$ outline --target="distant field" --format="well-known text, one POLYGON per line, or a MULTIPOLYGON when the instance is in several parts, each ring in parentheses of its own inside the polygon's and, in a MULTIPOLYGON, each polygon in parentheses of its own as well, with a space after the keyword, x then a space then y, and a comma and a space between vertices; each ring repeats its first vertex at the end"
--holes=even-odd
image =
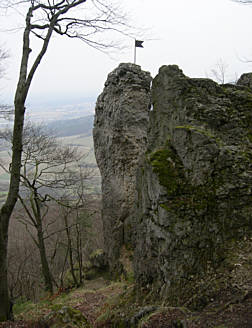
MULTIPOLYGON (((5 149, 4 151, 0 151, 0 158, 1 164, 5 164, 3 165, 8 168, 10 162, 10 158, 7 151, 5 149)), ((7 184, 9 180, 9 174, 5 172, 3 168, 1 166, 0 169, 0 191, 2 190, 2 186, 3 184, 7 184)))
MULTIPOLYGON (((84 157, 83 165, 87 164, 87 167, 91 167, 95 169, 94 175, 87 183, 87 187, 88 193, 95 193, 100 192, 100 188, 101 182, 100 173, 97 167, 96 160, 94 155, 93 142, 92 132, 93 122, 93 115, 85 117, 81 117, 77 119, 71 119, 51 122, 48 127, 53 128, 62 136, 57 138, 63 145, 67 145, 77 147, 82 154, 87 154, 87 158, 84 157), (68 136, 63 136, 66 134, 72 133, 74 135, 68 136), (83 131, 80 135, 79 131, 83 131)), ((9 176, 0 166, 0 203, 5 198, 8 187, 9 181, 9 176)), ((4 144, 2 144, 2 148, 0 148, 0 159, 2 164, 4 162, 6 167, 8 167, 10 163, 10 158, 4 144)))
MULTIPOLYGON (((87 166, 96 167, 96 162, 93 147, 93 137, 91 136, 86 137, 82 135, 76 135, 74 136, 57 138, 64 145, 70 145, 78 148, 81 153, 89 155, 84 159, 84 165, 87 164, 87 166)), ((97 167, 94 172, 94 176, 88 181, 87 186, 87 193, 100 193, 100 188, 101 182, 100 173, 97 167)), ((3 202, 6 196, 6 192, 8 188, 9 180, 9 174, 7 173, 0 167, 0 204, 3 202)), ((10 161, 7 151, 0 151, 0 156, 1 162, 5 162, 8 168, 10 161)))
POLYGON ((60 141, 65 144, 66 144, 83 147, 86 148, 93 148, 93 137, 91 136, 84 136, 81 134, 77 135, 70 136, 64 137, 62 137, 56 138, 60 141))
POLYGON ((0 206, 2 202, 6 199, 8 186, 8 181, 7 183, 3 183, 3 182, 0 178, 0 206))
POLYGON ((8 192, 0 192, 0 204, 6 199, 7 193, 8 192))
POLYGON ((53 131, 56 136, 61 137, 65 137, 74 135, 78 135, 91 136, 92 134, 93 125, 94 119, 94 115, 87 115, 89 116, 80 117, 75 119, 65 120, 60 120, 49 122, 47 125, 48 129, 53 131))
POLYGON ((95 164, 96 166, 96 161, 94 153, 93 142, 93 137, 91 136, 86 137, 82 135, 77 135, 73 136, 65 137, 58 138, 62 143, 66 145, 78 147, 80 152, 82 152, 88 154, 88 156, 85 160, 85 163, 90 164, 95 164))
MULTIPOLYGON (((4 201, 7 195, 7 193, 9 182, 9 174, 7 173, 0 167, 0 204, 4 201)), ((7 156, 7 152, 5 151, 0 151, 0 158, 2 163, 3 161, 7 163, 6 165, 8 168, 9 163, 9 159, 7 156)))

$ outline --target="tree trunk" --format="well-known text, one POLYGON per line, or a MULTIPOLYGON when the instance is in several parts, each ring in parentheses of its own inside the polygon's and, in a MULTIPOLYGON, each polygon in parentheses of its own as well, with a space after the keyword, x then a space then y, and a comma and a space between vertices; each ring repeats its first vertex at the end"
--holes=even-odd
POLYGON ((13 134, 13 140, 12 142, 13 146, 11 168, 11 173, 9 189, 6 201, 2 207, 0 213, 0 301, 0 322, 3 321, 8 320, 12 318, 11 303, 9 297, 8 287, 7 268, 7 256, 8 234, 8 230, 10 218, 18 197, 20 176, 21 161, 22 151, 22 136, 24 119, 24 115, 25 109, 23 103, 15 105, 15 116, 13 134))
MULTIPOLYGON (((22 141, 24 120, 25 108, 24 104, 27 94, 27 90, 24 94, 24 87, 26 79, 28 59, 30 51, 29 47, 29 25, 24 32, 23 47, 23 53, 21 63, 20 74, 15 96, 15 111, 12 144, 12 160, 10 170, 10 183, 7 198, 0 212, 0 292, 0 322, 11 319, 13 316, 11 303, 9 297, 7 271, 7 257, 8 235, 8 230, 10 218, 18 197, 21 165, 22 149, 22 141)), ((30 10, 27 15, 28 19, 27 22, 28 26, 31 13, 30 10)))
MULTIPOLYGON (((18 197, 21 165, 22 147, 22 139, 26 98, 34 75, 41 61, 47 50, 48 46, 50 40, 59 16, 64 15, 69 10, 87 1, 85 0, 72 1, 74 2, 72 4, 68 4, 59 10, 57 9, 54 13, 54 9, 48 12, 49 17, 53 12, 52 18, 49 23, 45 37, 44 36, 41 50, 35 59, 28 74, 28 66, 29 56, 31 51, 30 46, 30 34, 32 30, 31 20, 33 16, 33 11, 39 9, 42 5, 38 2, 34 1, 30 1, 30 7, 26 15, 26 24, 23 36, 23 48, 18 82, 15 95, 15 112, 13 134, 11 172, 9 189, 6 201, 0 211, 0 322, 7 320, 12 318, 12 306, 9 298, 7 272, 7 256, 8 234, 8 230, 10 218, 18 197)), ((43 270, 50 272, 49 271, 44 245, 44 240, 41 238, 41 255, 45 261, 43 270), (47 266, 48 270, 46 268, 46 262, 47 266)), ((49 290, 52 290, 52 282, 51 275, 48 284, 49 290)))
POLYGON ((41 220, 39 225, 38 223, 37 229, 37 233, 38 243, 41 261, 42 269, 42 273, 44 278, 45 290, 46 291, 47 291, 51 294, 53 294, 53 285, 52 276, 50 271, 46 253, 46 250, 44 242, 44 238, 43 233, 41 220))
POLYGON ((74 269, 73 253, 72 242, 70 233, 70 229, 68 224, 68 220, 67 218, 68 214, 67 212, 64 216, 64 220, 66 231, 68 246, 69 253, 70 271, 74 281, 75 286, 78 287, 79 287, 79 284, 75 274, 74 269))
MULTIPOLYGON (((8 287, 7 276, 7 250, 8 236, 4 230, 5 230, 1 225, 0 238, 0 301, 1 299, 0 306, 0 322, 2 321, 9 320, 11 316, 10 309, 10 303, 8 290, 7 285, 8 287)), ((2 220, 2 215, 1 217, 1 222, 2 220)))
MULTIPOLYGON (((81 285, 83 284, 82 269, 82 261, 83 263, 82 254, 82 238, 80 228, 78 223, 76 226, 76 240, 77 258, 79 270, 79 284, 81 285)), ((78 217, 77 218, 78 220, 78 217)))
POLYGON ((60 287, 63 288, 64 288, 64 277, 65 267, 67 262, 69 247, 68 247, 66 252, 64 261, 62 271, 61 269, 60 280, 60 287))

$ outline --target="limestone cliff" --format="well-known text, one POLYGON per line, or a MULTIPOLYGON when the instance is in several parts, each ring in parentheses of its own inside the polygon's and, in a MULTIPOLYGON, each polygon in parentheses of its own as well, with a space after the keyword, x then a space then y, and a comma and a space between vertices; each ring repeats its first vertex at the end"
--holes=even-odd
POLYGON ((129 221, 135 200, 136 180, 136 172, 140 156, 146 151, 147 141, 147 131, 149 118, 150 98, 150 85, 151 79, 150 74, 141 70, 139 66, 131 64, 122 64, 110 74, 106 82, 104 90, 97 100, 96 110, 93 134, 96 159, 102 176, 102 214, 104 229, 104 236, 105 250, 110 269, 113 274, 120 274, 122 270, 119 258, 124 255, 122 252, 122 246, 126 244, 132 246, 132 237, 135 229, 129 221))
POLYGON ((134 271, 137 282, 141 285, 153 285, 165 298, 182 297, 186 286, 203 276, 209 270, 215 270, 224 259, 230 245, 251 232, 252 226, 252 95, 248 76, 243 77, 238 85, 220 85, 208 79, 193 79, 186 77, 177 66, 162 66, 152 85, 152 94, 153 110, 149 111, 149 92, 150 76, 136 65, 122 64, 109 75, 105 88, 97 103, 94 136, 97 160, 101 171, 103 182, 103 215, 106 250, 111 269, 114 270, 122 247, 125 242, 134 247, 134 271), (149 120, 148 136, 147 125, 149 120))
POLYGON ((134 259, 136 279, 142 284, 155 284, 165 298, 175 294, 180 297, 186 285, 196 277, 203 276, 209 268, 216 268, 224 259, 229 243, 245 236, 252 227, 252 93, 245 87, 230 85, 220 85, 208 79, 190 79, 176 66, 163 66, 154 80, 152 90, 153 110, 150 115, 150 128, 148 138, 148 148, 138 172, 137 226, 137 242, 134 259))

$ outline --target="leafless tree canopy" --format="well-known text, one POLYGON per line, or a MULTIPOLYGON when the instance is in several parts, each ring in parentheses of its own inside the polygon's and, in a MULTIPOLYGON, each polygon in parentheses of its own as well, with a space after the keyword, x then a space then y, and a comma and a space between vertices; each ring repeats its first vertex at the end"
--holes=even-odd
MULTIPOLYGON (((74 270, 74 261, 72 232, 70 231, 73 227, 80 239, 80 224, 79 219, 82 212, 86 210, 86 184, 92 177, 92 172, 88 167, 84 167, 83 158, 86 154, 81 154, 75 146, 64 146, 42 125, 38 125, 28 122, 24 128, 23 135, 23 145, 21 179, 20 178, 21 189, 19 196, 20 203, 24 210, 23 215, 17 215, 19 221, 25 225, 26 229, 37 248, 38 248, 41 260, 42 274, 44 278, 44 289, 52 294, 56 279, 57 278, 53 278, 49 261, 46 250, 46 240, 52 236, 61 232, 66 231, 69 246, 66 257, 70 256, 70 265, 75 285, 78 286, 82 281, 82 275, 77 279, 74 270), (65 212, 62 214, 64 225, 59 227, 61 220, 59 214, 56 214, 53 220, 48 218, 50 215, 52 206, 60 208, 65 212), (76 217, 75 222, 71 222, 70 218, 76 217), (52 225, 57 226, 52 231, 52 225), (36 233, 34 236, 34 229, 36 233)), ((12 130, 7 130, 0 133, 0 138, 2 137, 7 143, 11 144, 12 136, 12 130)), ((9 166, 2 164, 0 159, 0 165, 8 174, 11 170, 11 165, 9 166)), ((81 259, 82 253, 80 248, 78 253, 81 259)))
POLYGON ((229 65, 220 58, 217 62, 214 68, 211 69, 211 75, 218 83, 223 84, 226 82, 228 66, 229 65))
MULTIPOLYGON (((21 177, 20 181, 22 186, 28 189, 33 188, 38 192, 41 189, 45 188, 56 189, 64 191, 76 189, 80 181, 80 176, 79 167, 86 155, 79 152, 77 148, 72 146, 63 146, 44 125, 35 124, 31 122, 27 122, 24 128, 23 135, 23 143, 22 160, 21 177)), ((0 138, 4 140, 11 145, 13 136, 11 129, 0 131, 0 138)), ((12 166, 8 167, 0 160, 0 166, 9 174, 12 166)), ((91 170, 85 169, 85 174, 83 177, 84 180, 92 174, 91 170)), ((41 201, 44 201, 41 193, 41 201)))
POLYGON ((26 20, 26 27, 29 20, 29 28, 32 34, 41 39, 46 40, 48 36, 48 31, 52 30, 55 33, 66 36, 70 38, 78 38, 96 49, 103 50, 118 45, 113 41, 105 41, 104 32, 108 32, 112 31, 119 32, 123 34, 127 34, 128 28, 125 15, 120 9, 118 5, 113 5, 111 1, 103 0, 31 0, 25 0, 21 1, 17 0, 4 0, 2 6, 11 7, 21 4, 26 13, 28 5, 29 8, 26 20))

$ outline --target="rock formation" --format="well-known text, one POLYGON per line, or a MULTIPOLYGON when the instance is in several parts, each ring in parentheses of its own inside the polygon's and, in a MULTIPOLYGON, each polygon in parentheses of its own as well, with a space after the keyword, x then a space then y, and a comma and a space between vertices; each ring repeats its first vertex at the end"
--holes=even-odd
POLYGON ((136 180, 136 172, 138 165, 139 157, 146 151, 147 131, 149 118, 150 98, 150 86, 151 78, 149 73, 141 71, 139 66, 131 64, 122 64, 110 74, 106 82, 104 90, 97 100, 95 120, 93 133, 94 137, 95 154, 102 178, 102 192, 103 202, 102 214, 104 229, 104 236, 105 250, 111 273, 115 275, 121 273, 122 269, 119 259, 123 254, 122 246, 126 244, 131 247, 135 227, 132 226, 129 220, 135 200, 136 180))
POLYGON ((152 94, 153 110, 149 111, 149 90, 150 76, 136 65, 123 64, 109 75, 104 91, 97 101, 94 135, 97 161, 101 171, 103 182, 103 215, 106 250, 111 268, 115 269, 123 244, 128 241, 134 248, 134 271, 137 282, 141 285, 152 285, 165 297, 171 298, 174 294, 178 299, 184 292, 185 286, 196 277, 203 277, 208 270, 217 268, 224 259, 230 245, 251 232, 252 222, 252 93, 248 87, 247 78, 244 85, 220 85, 208 79, 193 79, 186 77, 177 66, 162 66, 152 85, 152 94), (147 140, 146 144, 146 126, 150 115, 147 140))
POLYGON ((252 94, 247 88, 231 85, 220 85, 208 79, 190 79, 176 66, 162 66, 153 83, 152 92, 153 110, 150 115, 150 128, 148 138, 148 148, 138 172, 137 225, 137 242, 134 259, 135 275, 140 284, 155 284, 164 297, 174 295, 178 298, 190 280, 199 275, 203 276, 209 267, 216 268, 225 257, 225 253, 229 242, 243 238, 252 227, 252 94))
POLYGON ((251 91, 252 87, 252 73, 245 73, 238 79, 237 84, 237 85, 244 86, 248 87, 251 91))

